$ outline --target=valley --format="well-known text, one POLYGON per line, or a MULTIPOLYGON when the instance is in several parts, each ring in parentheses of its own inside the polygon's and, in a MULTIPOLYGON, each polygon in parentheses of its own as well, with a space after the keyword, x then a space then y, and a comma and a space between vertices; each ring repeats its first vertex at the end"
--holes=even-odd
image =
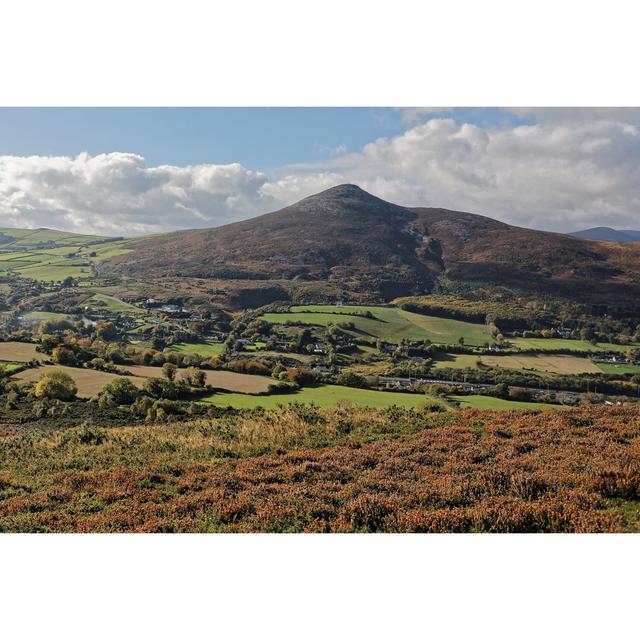
MULTIPOLYGON (((88 482, 119 463, 128 477, 159 477, 160 495, 176 489, 159 469, 202 463, 203 447, 215 446, 215 456, 247 458, 248 464, 275 451, 294 457, 302 446, 309 465, 320 456, 342 455, 350 447, 372 446, 383 458, 415 437, 447 438, 453 428, 461 444, 469 434, 512 428, 526 450, 530 425, 559 424, 577 449, 581 447, 565 416, 610 422, 617 429, 640 408, 640 271, 637 248, 512 227, 485 217, 439 209, 408 209, 382 201, 351 185, 342 185, 268 215, 214 229, 194 230, 133 239, 73 235, 49 230, 0 229, 0 459, 13 446, 26 457, 33 438, 45 444, 52 436, 99 443, 139 436, 145 462, 129 451, 108 452, 82 482, 88 482), (162 457, 145 450, 161 432, 166 442, 179 440, 187 449, 162 457)), ((116 525, 111 507, 95 492, 98 516, 81 515, 85 507, 76 494, 64 514, 45 498, 51 522, 22 509, 23 472, 11 466, 9 484, 0 484, 0 526, 7 530, 109 530, 116 525)), ((301 514, 296 522, 266 515, 261 525, 279 530, 415 530, 429 526, 435 510, 415 511, 415 521, 354 516, 358 508, 347 496, 329 517, 301 514)), ((252 517, 227 515, 217 497, 205 516, 172 518, 158 505, 139 519, 127 518, 122 530, 256 530, 252 517)), ((639 520, 627 516, 614 491, 603 505, 566 517, 566 530, 583 530, 587 516, 605 530, 635 529, 639 520)), ((539 514, 565 490, 546 488, 536 501, 535 527, 556 529, 539 514)), ((438 530, 479 529, 490 525, 465 516, 464 524, 445 519, 438 530)), ((49 476, 44 474, 29 491, 48 491, 49 476)), ((505 455, 508 440, 496 435, 490 444, 505 455)), ((84 448, 80 443, 60 465, 64 469, 84 448)), ((505 500, 528 501, 509 492, 505 500)), ((504 529, 521 526, 507 519, 504 529)))

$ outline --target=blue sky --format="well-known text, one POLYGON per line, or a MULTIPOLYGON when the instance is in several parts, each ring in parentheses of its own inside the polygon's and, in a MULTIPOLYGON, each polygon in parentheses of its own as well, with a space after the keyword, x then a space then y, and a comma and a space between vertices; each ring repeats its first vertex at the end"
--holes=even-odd
MULTIPOLYGON (((331 158, 339 146, 355 151, 377 138, 398 135, 418 120, 425 120, 424 113, 413 119, 398 108, 362 108, 0 108, 0 155, 59 155, 74 156, 84 151, 92 155, 117 151, 135 153, 144 156, 150 166, 165 164, 186 165, 209 163, 224 164, 235 162, 270 173, 287 164, 317 162, 331 158)), ((520 121, 506 111, 499 109, 466 108, 444 113, 455 120, 493 126, 520 121)), ((429 117, 439 116, 435 110, 429 117)))
POLYGON ((269 172, 285 164, 322 161, 343 144, 353 151, 381 136, 396 135, 406 128, 401 111, 385 108, 63 108, 2 108, 0 112, 0 155, 76 155, 84 150, 92 155, 117 151, 141 154, 151 166, 163 164, 187 165, 204 163, 223 164, 238 162, 249 167, 269 172))

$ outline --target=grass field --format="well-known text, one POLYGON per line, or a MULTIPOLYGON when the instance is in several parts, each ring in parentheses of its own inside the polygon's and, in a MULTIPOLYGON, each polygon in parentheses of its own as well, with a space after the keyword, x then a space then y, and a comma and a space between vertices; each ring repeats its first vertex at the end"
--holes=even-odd
POLYGON ((58 313, 54 312, 38 311, 28 312, 28 313, 24 315, 24 318, 28 320, 38 321, 49 320, 61 320, 70 319, 70 316, 67 314, 58 313))
POLYGON ((609 343, 598 343, 595 346, 587 341, 555 338, 509 338, 509 342, 521 349, 555 350, 562 349, 584 352, 612 351, 621 352, 625 352, 633 348, 640 348, 640 344, 624 345, 620 345, 609 343))
POLYGON ((219 356, 224 350, 224 343, 178 343, 171 346, 170 350, 186 354, 195 354, 207 358, 219 356))
MULTIPOLYGON (((93 274, 92 266, 95 262, 128 252, 127 240, 89 244, 101 238, 97 236, 83 236, 48 230, 18 230, 24 233, 12 243, 1 244, 0 249, 16 249, 16 251, 0 253, 0 272, 13 270, 27 277, 43 281, 61 281, 69 276, 86 282, 92 278, 93 274), (38 242, 56 241, 57 246, 38 249, 38 242)), ((9 235, 17 236, 17 232, 9 235)))
POLYGON ((123 301, 115 297, 99 293, 95 293, 85 304, 95 309, 104 309, 115 312, 127 313, 127 315, 136 316, 146 315, 146 311, 123 301), (95 306, 95 303, 104 303, 99 306, 95 306))
POLYGON ((39 360, 48 359, 48 355, 37 352, 35 344, 18 342, 0 342, 0 361, 13 362, 28 362, 34 359, 39 360))
POLYGON ((627 364, 605 363, 601 363, 597 362, 599 363, 595 363, 599 370, 604 373, 611 374, 640 373, 640 366, 636 365, 627 364))
POLYGON ((554 405, 542 403, 513 401, 489 396, 477 395, 451 395, 450 398, 459 402, 462 409, 471 408, 501 410, 505 410, 522 408, 539 409, 556 409, 561 408, 560 405, 554 405))
POLYGON ((312 403, 321 407, 329 407, 339 404, 365 406, 383 408, 395 405, 410 408, 418 408, 427 403, 431 404, 436 403, 445 404, 435 398, 421 394, 397 393, 354 388, 336 385, 319 385, 312 387, 306 387, 292 393, 276 394, 265 396, 253 396, 240 393, 216 393, 203 401, 223 407, 229 406, 240 409, 262 407, 266 409, 270 409, 294 403, 312 403))
MULTIPOLYGON (((483 355, 479 358, 484 365, 492 367, 500 367, 519 370, 534 370, 544 372, 561 374, 600 373, 601 369, 588 358, 569 355, 546 355, 542 354, 530 355, 523 355, 512 354, 508 355, 483 355)), ((468 354, 442 354, 434 364, 436 369, 448 367, 453 368, 477 368, 479 356, 468 354)))
POLYGON ((292 306, 289 312, 263 314, 262 319, 273 324, 284 324, 288 322, 299 322, 305 324, 322 326, 350 322, 354 324, 358 333, 395 343, 399 343, 402 339, 419 340, 428 339, 435 343, 444 344, 455 344, 462 337, 467 345, 480 345, 493 340, 484 325, 449 319, 423 315, 410 312, 394 307, 359 306, 308 305, 308 306, 292 306), (355 311, 372 313, 375 318, 368 318, 352 315, 355 311))

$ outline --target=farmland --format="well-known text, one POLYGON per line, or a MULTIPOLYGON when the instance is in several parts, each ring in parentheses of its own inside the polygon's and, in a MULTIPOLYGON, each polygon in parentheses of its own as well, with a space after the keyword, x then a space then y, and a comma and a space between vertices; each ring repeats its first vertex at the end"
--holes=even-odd
POLYGON ((637 409, 631 407, 570 409, 551 413, 534 409, 497 412, 473 409, 462 413, 430 413, 401 409, 377 410, 361 408, 308 409, 294 408, 180 423, 139 425, 105 429, 87 428, 10 434, 0 440, 0 530, 27 532, 236 532, 639 532, 638 471, 628 461, 639 456, 640 424, 637 409))
POLYGON ((535 409, 556 409, 561 408, 557 405, 553 405, 533 402, 527 402, 517 401, 481 395, 453 395, 449 398, 458 402, 463 409, 470 408, 500 410, 506 410, 522 408, 535 409))
POLYGON ((638 365, 615 363, 608 363, 598 362, 596 364, 600 371, 604 373, 611 374, 623 374, 628 373, 635 374, 640 373, 640 366, 638 365))
MULTIPOLYGON (((94 263, 128 252, 126 240, 107 241, 99 236, 82 236, 47 230, 20 230, 26 232, 12 242, 0 244, 0 273, 14 271, 25 277, 43 281, 61 281, 68 277, 86 281, 91 280, 94 274, 94 263), (52 245, 42 246, 48 242, 52 245)), ((17 230, 5 230, 6 233, 17 235, 17 230)))
POLYGON ((517 348, 525 350, 530 349, 545 351, 562 350, 568 350, 580 352, 593 352, 608 351, 625 352, 634 347, 639 348, 639 344, 624 345, 609 343, 601 343, 593 344, 584 340, 579 340, 556 338, 509 338, 509 342, 513 344, 517 348))
POLYGON ((430 340, 435 343, 444 344, 457 343, 461 337, 467 345, 480 345, 493 341, 485 325, 471 323, 462 321, 423 315, 392 307, 362 306, 310 305, 291 307, 288 312, 263 314, 262 319, 273 324, 297 323, 323 326, 351 322, 355 327, 354 333, 396 343, 403 339, 416 340, 430 340), (372 318, 353 314, 357 313, 372 313, 372 318))
POLYGON ((216 393, 203 401, 222 407, 231 407, 241 409, 249 409, 260 407, 271 409, 284 405, 295 403, 312 403, 320 407, 328 407, 338 405, 356 405, 382 408, 395 405, 407 408, 416 408, 429 404, 438 404, 445 407, 444 403, 432 397, 417 393, 399 393, 359 389, 337 385, 318 385, 313 387, 306 387, 291 393, 284 393, 262 396, 253 396, 240 393, 216 393))
POLYGON ((224 343, 205 342, 207 343, 177 343, 171 346, 171 350, 181 353, 188 354, 195 354, 205 358, 209 358, 219 356, 224 350, 224 343))
POLYGON ((526 355, 513 354, 505 355, 497 355, 443 354, 434 363, 436 369, 445 367, 458 368, 475 368, 479 366, 501 367, 519 370, 534 370, 543 372, 563 374, 567 375, 583 373, 600 373, 602 369, 588 358, 568 355, 546 355, 542 354, 526 355))
MULTIPOLYGON (((214 370, 205 370, 206 378, 206 383, 212 387, 226 389, 243 393, 262 393, 267 391, 269 385, 273 383, 273 379, 263 376, 243 374, 230 371, 214 370)), ((157 367, 138 365, 124 367, 126 370, 139 377, 163 377, 162 367, 157 367)))
MULTIPOLYGON (((97 395, 101 390, 105 384, 120 376, 115 374, 91 369, 86 369, 58 365, 54 366, 48 366, 26 369, 13 377, 21 382, 35 382, 39 380, 42 375, 51 370, 62 370, 73 378, 78 388, 78 396, 82 398, 86 398, 97 395)), ((141 387, 144 381, 144 378, 137 378, 133 376, 129 378, 136 386, 141 387)))
POLYGON ((28 362, 32 360, 41 360, 48 359, 48 355, 38 352, 36 349, 36 345, 31 343, 15 342, 0 342, 0 361, 17 362, 28 362))

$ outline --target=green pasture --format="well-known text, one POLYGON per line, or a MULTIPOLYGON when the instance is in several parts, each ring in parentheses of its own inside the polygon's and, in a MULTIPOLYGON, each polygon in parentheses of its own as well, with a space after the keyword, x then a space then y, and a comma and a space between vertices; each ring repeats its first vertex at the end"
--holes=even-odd
POLYGON ((262 319, 273 324, 285 324, 289 322, 298 322, 303 324, 323 326, 351 322, 356 326, 353 334, 381 339, 393 343, 399 343, 402 339, 417 340, 428 339, 435 343, 444 344, 457 343, 461 337, 467 345, 480 345, 493 340, 484 325, 413 313, 393 307, 360 306, 309 305, 292 307, 290 311, 283 313, 268 313, 263 315, 262 319), (353 315, 356 311, 363 312, 369 311, 375 317, 369 318, 353 315))
POLYGON ((478 395, 452 395, 448 398, 459 402, 461 409, 471 408, 501 410, 505 410, 522 408, 535 409, 557 409, 561 406, 543 403, 514 401, 490 396, 478 395))
POLYGON ((336 385, 320 385, 312 387, 306 387, 294 392, 259 396, 240 393, 217 392, 202 401, 219 406, 246 409, 260 407, 267 409, 275 408, 281 405, 296 403, 314 404, 321 407, 334 406, 338 404, 349 404, 383 408, 395 405, 407 408, 418 408, 426 404, 432 404, 436 403, 446 407, 446 403, 431 396, 415 393, 388 392, 354 388, 336 385))
POLYGON ((224 352, 224 343, 217 343, 209 342, 207 343, 178 343, 171 346, 171 350, 174 351, 186 354, 195 354, 207 358, 219 356, 224 352))
POLYGON ((583 352, 597 352, 608 351, 625 352, 633 348, 640 348, 640 344, 622 345, 607 343, 597 343, 596 345, 584 340, 577 340, 557 338, 508 338, 509 342, 519 349, 554 350, 569 350, 583 352))

